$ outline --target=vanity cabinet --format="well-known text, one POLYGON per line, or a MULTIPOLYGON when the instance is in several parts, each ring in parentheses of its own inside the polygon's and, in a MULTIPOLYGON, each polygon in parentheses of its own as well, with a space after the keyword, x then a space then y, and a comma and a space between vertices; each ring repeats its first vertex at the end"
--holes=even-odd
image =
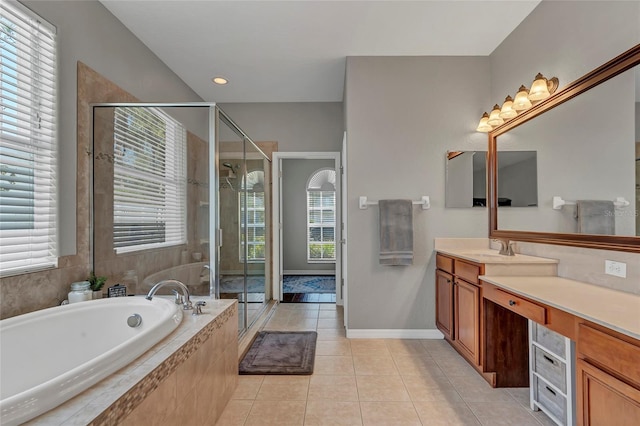
POLYGON ((453 257, 437 254, 436 261, 436 325, 453 347, 477 369, 481 371, 480 334, 480 312, 481 290, 478 277, 484 272, 484 265, 469 262, 453 257))

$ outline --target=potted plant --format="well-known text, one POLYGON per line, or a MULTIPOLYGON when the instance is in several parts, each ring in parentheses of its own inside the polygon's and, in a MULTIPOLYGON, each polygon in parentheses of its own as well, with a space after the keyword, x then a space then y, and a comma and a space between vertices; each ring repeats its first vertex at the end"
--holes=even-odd
POLYGON ((97 299, 102 298, 102 288, 108 279, 104 276, 98 277, 95 274, 92 270, 89 277, 87 280, 90 284, 90 288, 93 292, 93 299, 97 299))

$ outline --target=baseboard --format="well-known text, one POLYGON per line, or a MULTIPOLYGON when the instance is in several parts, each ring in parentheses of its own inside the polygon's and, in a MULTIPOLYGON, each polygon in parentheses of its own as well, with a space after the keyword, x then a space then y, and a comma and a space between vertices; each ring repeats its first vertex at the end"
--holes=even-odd
POLYGON ((384 338, 407 339, 443 339, 444 335, 437 329, 347 329, 346 334, 346 338, 384 338))
POLYGON ((322 275, 335 276, 335 270, 284 270, 283 275, 322 275))

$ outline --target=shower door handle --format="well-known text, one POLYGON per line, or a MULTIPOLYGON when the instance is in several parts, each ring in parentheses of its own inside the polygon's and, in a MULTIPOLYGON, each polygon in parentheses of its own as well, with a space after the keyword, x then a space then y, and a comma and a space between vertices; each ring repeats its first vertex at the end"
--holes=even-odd
POLYGON ((218 247, 222 247, 223 243, 223 234, 222 229, 219 228, 218 231, 218 247))

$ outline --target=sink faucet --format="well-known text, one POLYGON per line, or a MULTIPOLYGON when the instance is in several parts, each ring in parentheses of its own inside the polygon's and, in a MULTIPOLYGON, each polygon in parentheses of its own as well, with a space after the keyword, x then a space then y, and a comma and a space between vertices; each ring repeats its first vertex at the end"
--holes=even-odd
POLYGON ((514 256, 515 254, 513 250, 512 243, 507 239, 495 239, 492 241, 499 242, 501 247, 500 246, 499 254, 502 255, 510 256, 514 256))
POLYGON ((183 300, 183 310, 190 310, 194 308, 190 299, 190 294, 188 288, 181 282, 177 280, 172 279, 168 279, 159 282, 153 286, 146 297, 147 300, 151 300, 157 291, 161 288, 168 285, 175 286, 182 290, 183 300))

